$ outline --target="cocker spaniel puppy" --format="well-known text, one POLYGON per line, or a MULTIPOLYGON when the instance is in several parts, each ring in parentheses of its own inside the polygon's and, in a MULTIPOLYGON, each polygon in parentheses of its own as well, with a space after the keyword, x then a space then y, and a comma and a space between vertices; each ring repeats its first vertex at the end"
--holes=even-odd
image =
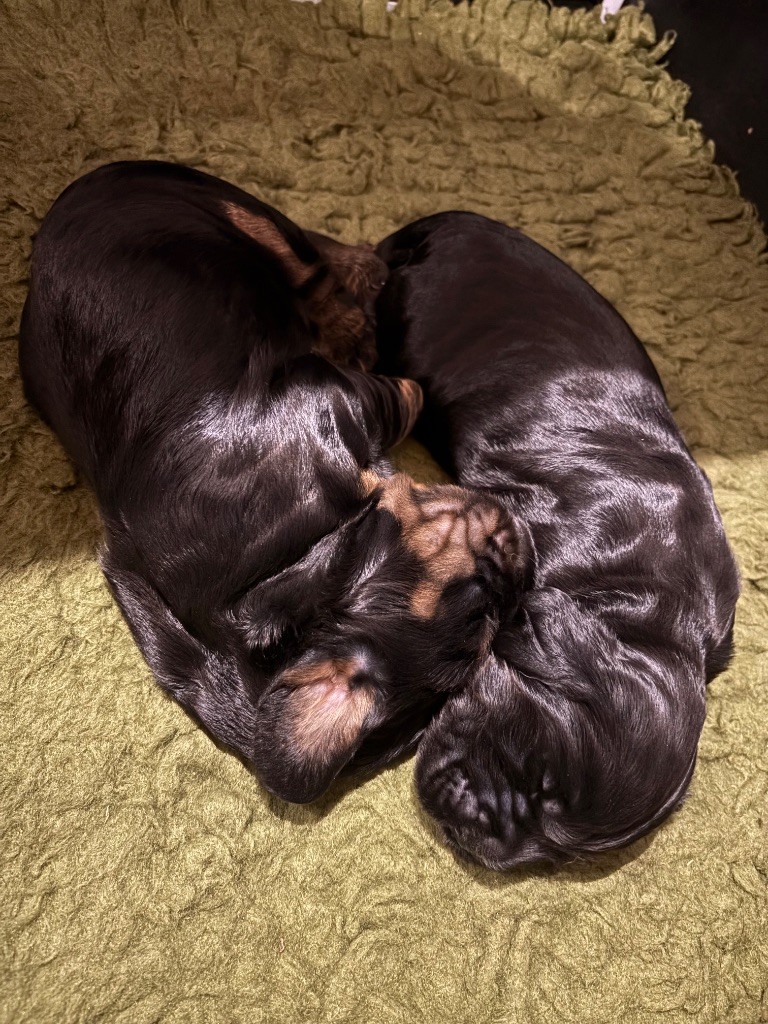
POLYGON ((126 162, 102 167, 70 185, 49 211, 34 242, 30 289, 21 324, 20 363, 27 394, 95 490, 105 530, 102 569, 156 680, 218 740, 239 754, 270 790, 291 801, 312 800, 350 760, 381 765, 413 742, 442 693, 485 646, 505 571, 505 519, 493 502, 454 487, 420 488, 393 472, 384 451, 408 433, 422 403, 417 384, 365 374, 374 353, 370 312, 387 270, 369 248, 345 246, 297 227, 276 210, 221 180, 184 167, 155 162, 126 162))
POLYGON ((418 221, 385 240, 377 250, 391 271, 377 304, 380 369, 416 379, 425 391, 425 408, 417 433, 463 486, 497 502, 518 536, 516 577, 504 595, 500 624, 487 657, 457 686, 421 739, 417 762, 417 792, 451 844, 495 870, 531 862, 563 860, 628 844, 657 825, 679 805, 690 783, 705 712, 705 683, 728 664, 739 579, 708 481, 690 455, 671 414, 658 376, 638 339, 617 312, 573 270, 521 233, 471 213, 445 213, 418 221))

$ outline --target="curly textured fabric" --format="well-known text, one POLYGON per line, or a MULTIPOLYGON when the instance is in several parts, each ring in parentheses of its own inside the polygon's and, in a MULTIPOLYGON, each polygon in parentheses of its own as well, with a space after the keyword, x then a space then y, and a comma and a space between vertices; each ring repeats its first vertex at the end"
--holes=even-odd
MULTIPOLYGON (((383 0, 326 0, 318 6, 275 0, 129 0, 125 3, 30 1, 1 8, 1 159, 0 639, 2 650, 0 906, 4 942, 0 1020, 10 1024, 315 1022, 501 1024, 688 1022, 746 1024, 768 1019, 768 859, 766 855, 768 562, 768 266, 760 253, 765 240, 729 173, 713 165, 711 147, 682 115, 686 91, 658 66, 669 43, 656 41, 650 19, 631 7, 602 27, 598 11, 569 13, 534 0, 476 0, 472 7, 404 0, 388 15, 383 0), (520 226, 571 263, 617 305, 652 351, 682 428, 710 476, 744 575, 733 668, 711 686, 708 718, 690 800, 658 834, 598 863, 500 877, 453 861, 417 809, 408 762, 356 788, 344 783, 315 807, 292 808, 270 800, 236 760, 222 753, 154 686, 96 566, 99 525, 92 502, 51 435, 23 403, 14 354, 31 234, 60 188, 82 171, 111 159, 146 156, 177 159, 228 177, 305 224, 349 239, 378 239, 406 220, 444 208, 469 208, 520 226)), ((437 472, 412 444, 401 451, 400 464, 426 478, 437 472)))

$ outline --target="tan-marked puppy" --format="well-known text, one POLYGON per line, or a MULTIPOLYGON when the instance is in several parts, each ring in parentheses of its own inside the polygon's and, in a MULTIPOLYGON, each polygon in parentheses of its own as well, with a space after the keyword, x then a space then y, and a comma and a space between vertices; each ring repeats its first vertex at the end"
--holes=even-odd
POLYGON ((499 523, 477 519, 475 499, 456 490, 424 492, 393 479, 385 451, 409 432, 422 405, 419 385, 358 372, 372 361, 370 305, 385 277, 382 263, 367 247, 349 247, 303 231, 276 210, 227 183, 182 166, 144 162, 108 165, 78 180, 54 204, 35 239, 29 295, 21 324, 20 359, 26 391, 96 491, 105 530, 102 568, 158 683, 196 717, 215 739, 237 752, 273 792, 297 802, 317 797, 350 760, 384 764, 415 739, 437 702, 487 642, 487 620, 496 607, 493 559, 505 536, 499 523))

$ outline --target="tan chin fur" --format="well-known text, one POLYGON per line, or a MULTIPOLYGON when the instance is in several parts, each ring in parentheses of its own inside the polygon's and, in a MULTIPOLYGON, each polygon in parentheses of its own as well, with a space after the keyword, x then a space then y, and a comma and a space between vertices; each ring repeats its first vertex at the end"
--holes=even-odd
POLYGON ((316 760, 328 761, 354 745, 375 700, 372 688, 367 686, 352 686, 352 680, 361 667, 355 659, 328 659, 311 663, 288 671, 281 680, 282 684, 294 690, 290 698, 292 714, 292 735, 300 754, 316 760))

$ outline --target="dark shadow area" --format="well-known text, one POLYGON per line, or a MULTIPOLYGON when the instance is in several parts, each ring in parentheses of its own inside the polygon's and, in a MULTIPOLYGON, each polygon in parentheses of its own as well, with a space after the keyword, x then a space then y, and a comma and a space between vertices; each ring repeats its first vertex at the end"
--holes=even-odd
POLYGON ((304 826, 314 824, 324 819, 351 793, 361 788, 374 777, 391 772, 413 757, 415 747, 404 752, 384 766, 370 770, 350 771, 339 776, 324 795, 312 803, 303 805, 287 803, 271 794, 267 794, 268 808, 275 817, 292 824, 304 826))

